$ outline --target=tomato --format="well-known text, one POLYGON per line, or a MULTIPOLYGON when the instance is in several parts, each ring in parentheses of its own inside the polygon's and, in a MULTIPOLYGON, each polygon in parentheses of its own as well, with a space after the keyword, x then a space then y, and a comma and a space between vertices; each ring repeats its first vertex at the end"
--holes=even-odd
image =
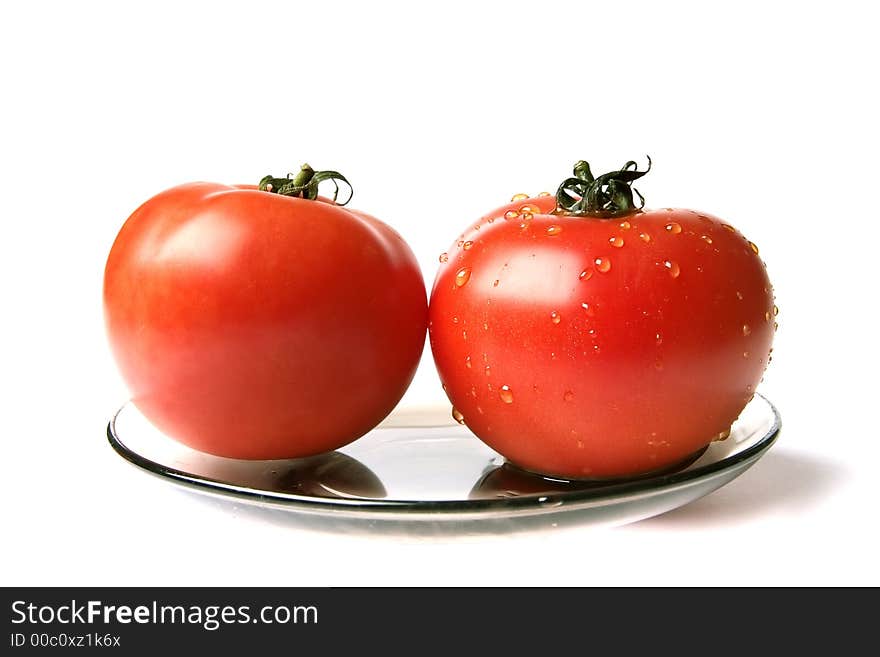
POLYGON ((466 230, 441 260, 430 300, 429 331, 434 358, 455 417, 510 462, 529 471, 570 479, 628 477, 667 469, 690 458, 727 431, 752 396, 770 356, 776 312, 770 283, 757 247, 717 216, 686 209, 641 210, 633 205, 630 183, 645 172, 632 170, 633 163, 595 180, 583 161, 556 194, 516 200, 485 215, 466 230))
POLYGON ((136 405, 161 431, 194 448, 226 457, 260 459, 302 457, 338 448, 369 431, 393 409, 413 378, 425 341, 427 301, 423 278, 411 249, 397 233, 376 218, 317 197, 317 182, 334 177, 306 168, 293 180, 265 178, 262 187, 193 182, 164 191, 140 206, 124 224, 109 253, 104 280, 104 310, 111 348, 136 405))

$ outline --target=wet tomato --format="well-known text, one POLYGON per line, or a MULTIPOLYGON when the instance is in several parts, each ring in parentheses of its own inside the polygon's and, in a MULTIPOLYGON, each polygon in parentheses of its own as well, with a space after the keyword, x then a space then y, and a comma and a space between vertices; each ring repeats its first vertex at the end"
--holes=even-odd
POLYGON ((304 168, 294 179, 265 178, 260 188, 195 182, 164 191, 139 207, 124 224, 109 254, 104 279, 105 320, 112 350, 136 405, 159 429, 194 448, 222 456, 253 459, 300 457, 334 449, 360 437, 383 419, 399 401, 414 375, 425 340, 427 305, 424 283, 412 251, 397 233, 375 218, 317 197, 317 183, 340 175, 304 168))
POLYGON ((555 196, 521 197, 481 218, 443 255, 430 300, 429 329, 434 358, 457 419, 512 463, 530 471, 567 478, 627 477, 670 468, 692 457, 713 440, 724 436, 753 394, 769 358, 776 314, 770 283, 757 247, 724 221, 709 214, 683 209, 641 210, 633 205, 631 182, 644 173, 628 163, 622 170, 594 178, 583 161, 555 196))

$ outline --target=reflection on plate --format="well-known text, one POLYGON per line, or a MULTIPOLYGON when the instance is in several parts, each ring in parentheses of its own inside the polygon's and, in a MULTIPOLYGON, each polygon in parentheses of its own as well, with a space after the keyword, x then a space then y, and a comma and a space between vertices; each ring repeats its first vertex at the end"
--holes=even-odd
POLYGON ((578 512, 585 522, 620 524, 654 516, 700 498, 734 479, 759 459, 775 441, 781 425, 777 411, 765 398, 756 395, 735 423, 728 439, 714 444, 674 470, 622 482, 573 482, 536 476, 511 466, 463 427, 446 420, 447 414, 439 409, 401 409, 360 440, 337 451, 303 459, 264 461, 243 461, 204 454, 173 441, 153 427, 131 403, 125 404, 107 425, 109 443, 124 458, 145 471, 194 490, 247 503, 304 513, 404 521, 472 520, 528 516, 566 511, 578 512))

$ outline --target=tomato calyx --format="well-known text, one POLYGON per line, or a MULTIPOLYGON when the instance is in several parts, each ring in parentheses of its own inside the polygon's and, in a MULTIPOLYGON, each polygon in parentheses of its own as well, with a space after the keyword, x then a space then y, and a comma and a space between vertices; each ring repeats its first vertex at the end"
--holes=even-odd
POLYGON ((353 187, 343 175, 335 171, 315 171, 309 164, 303 164, 297 174, 288 173, 286 178, 277 178, 270 175, 264 176, 259 183, 259 190, 286 196, 297 197, 314 201, 318 196, 318 188, 321 183, 328 180, 334 184, 334 190, 331 201, 343 207, 351 200, 353 193, 353 187), (339 184, 335 181, 342 181, 349 189, 348 197, 344 202, 338 203, 339 184))
POLYGON ((627 161, 621 169, 603 174, 597 177, 593 175, 588 162, 581 160, 574 165, 574 176, 562 181, 556 193, 557 208, 554 213, 574 216, 606 218, 630 214, 644 207, 644 197, 635 189, 631 187, 632 183, 650 171, 652 162, 647 155, 648 165, 647 170, 639 171, 636 161, 627 161), (640 203, 637 208, 634 202, 633 193, 638 196, 640 203))

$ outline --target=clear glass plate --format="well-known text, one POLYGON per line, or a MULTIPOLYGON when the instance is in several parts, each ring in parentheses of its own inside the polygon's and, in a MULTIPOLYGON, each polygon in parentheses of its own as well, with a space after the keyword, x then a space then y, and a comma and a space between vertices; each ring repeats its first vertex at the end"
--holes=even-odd
POLYGON ((620 524, 658 515, 704 496, 736 478, 757 461, 775 441, 781 426, 780 415, 769 401, 757 394, 734 424, 728 439, 712 443, 701 455, 674 470, 635 479, 606 482, 563 481, 529 474, 511 465, 450 418, 446 407, 400 408, 369 434, 338 451, 302 459, 263 461, 236 460, 201 453, 168 438, 151 425, 131 402, 124 405, 107 425, 108 441, 120 456, 143 470, 189 489, 242 502, 306 514, 403 521, 475 520, 578 512, 581 521, 620 524))

